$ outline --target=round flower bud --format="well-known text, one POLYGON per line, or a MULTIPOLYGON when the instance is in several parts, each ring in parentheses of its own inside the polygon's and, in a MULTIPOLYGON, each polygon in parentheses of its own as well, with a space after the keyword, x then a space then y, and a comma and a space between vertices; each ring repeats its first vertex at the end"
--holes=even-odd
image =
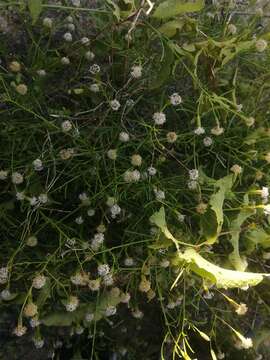
POLYGON ((34 247, 38 244, 38 240, 36 236, 31 236, 29 237, 28 237, 26 241, 26 245, 30 247, 34 247))
POLYGON ((131 160, 131 164, 134 166, 141 166, 142 164, 142 157, 138 154, 134 154, 133 156, 132 154, 131 160))
POLYGON ((17 85, 15 89, 16 89, 17 93, 24 96, 25 95, 27 94, 28 89, 27 85, 23 84, 18 84, 20 85, 17 85))
POLYGON ((24 308, 24 315, 27 317, 33 317, 37 314, 38 310, 38 309, 37 305, 32 302, 28 303, 24 308))
POLYGON ((9 65, 9 67, 10 71, 11 71, 15 73, 20 72, 21 70, 21 64, 17 61, 12 61, 9 65))

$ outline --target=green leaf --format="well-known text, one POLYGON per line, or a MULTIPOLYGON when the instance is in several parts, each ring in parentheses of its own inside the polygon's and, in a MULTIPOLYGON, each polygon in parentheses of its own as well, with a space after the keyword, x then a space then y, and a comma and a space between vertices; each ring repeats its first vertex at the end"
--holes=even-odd
POLYGON ((214 186, 219 189, 210 197, 209 205, 210 205, 209 210, 205 213, 201 220, 201 224, 206 241, 207 244, 211 244, 215 243, 222 229, 223 221, 223 205, 225 198, 226 194, 231 188, 233 184, 233 175, 229 175, 217 181, 214 186))
POLYGON ((121 17, 120 13, 120 9, 119 7, 114 1, 110 0, 106 0, 107 3, 112 6, 113 10, 112 12, 115 17, 116 17, 119 22, 121 17))
POLYGON ((231 230, 230 228, 231 236, 230 241, 233 247, 233 251, 229 256, 229 260, 236 270, 241 271, 245 271, 245 270, 247 266, 246 261, 243 260, 240 255, 239 248, 239 239, 242 225, 245 221, 247 219, 251 216, 255 214, 253 209, 246 209, 244 208, 239 212, 237 216, 231 223, 231 230))
POLYGON ((165 23, 160 27, 158 29, 160 32, 170 38, 174 36, 177 32, 178 29, 179 31, 183 28, 184 24, 184 21, 179 19, 177 20, 173 20, 165 23))
POLYGON ((250 253, 254 250, 256 246, 260 245, 265 249, 269 248, 270 246, 270 236, 268 233, 267 234, 263 228, 255 228, 250 230, 245 234, 244 241, 247 242, 248 242, 247 249, 247 253, 251 254, 250 253))
POLYGON ((153 17, 160 19, 164 19, 172 17, 190 12, 196 12, 202 10, 204 6, 204 0, 200 0, 190 1, 187 2, 182 0, 166 0, 161 3, 157 8, 153 14, 153 17))
POLYGON ((197 274, 203 278, 208 280, 214 284, 219 288, 240 288, 248 286, 254 286, 261 282, 265 276, 270 276, 265 274, 246 272, 237 271, 225 269, 218 266, 210 262, 205 259, 198 253, 192 248, 188 248, 182 254, 179 251, 178 258, 181 262, 185 262, 189 265, 189 269, 197 274))
POLYGON ((153 74, 153 77, 151 77, 151 80, 149 85, 151 89, 155 89, 159 88, 167 81, 171 74, 172 65, 173 65, 175 59, 174 54, 171 48, 171 47, 164 45, 164 55, 163 60, 159 62, 158 67, 153 74))
POLYGON ((28 6, 32 19, 32 23, 34 24, 38 19, 42 11, 42 4, 43 0, 28 0, 28 6))

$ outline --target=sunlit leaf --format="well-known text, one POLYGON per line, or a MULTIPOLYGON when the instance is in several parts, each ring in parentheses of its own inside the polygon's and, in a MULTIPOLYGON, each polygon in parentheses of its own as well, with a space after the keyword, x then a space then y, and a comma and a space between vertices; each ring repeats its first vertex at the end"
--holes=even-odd
POLYGON ((197 12, 203 9, 204 5, 204 0, 200 0, 190 1, 187 2, 182 0, 166 0, 161 3, 157 8, 153 14, 153 17, 160 19, 164 19, 172 17, 190 12, 197 12))
POLYGON ((208 280, 214 284, 219 288, 240 288, 248 286, 254 286, 261 282, 265 276, 270 276, 266 274, 243 272, 225 269, 218 266, 208 261, 204 258, 192 248, 189 248, 183 252, 178 254, 178 261, 187 263, 190 270, 194 272, 203 278, 208 280))

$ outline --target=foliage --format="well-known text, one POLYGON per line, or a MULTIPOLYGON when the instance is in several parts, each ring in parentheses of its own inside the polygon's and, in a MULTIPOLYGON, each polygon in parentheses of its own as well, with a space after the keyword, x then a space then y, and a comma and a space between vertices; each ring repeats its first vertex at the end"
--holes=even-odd
MULTIPOLYGON (((223 359, 256 359, 269 357, 269 312, 270 206, 268 198, 270 152, 269 101, 270 92, 268 3, 249 1, 248 9, 237 8, 234 1, 221 1, 161 0, 156 2, 135 0, 77 1, 27 1, 0 2, 0 110, 1 114, 0 191, 0 218, 1 240, 0 267, 0 320, 13 338, 18 335, 23 343, 29 341, 48 356, 59 356, 64 349, 71 352, 70 358, 101 359, 105 351, 124 359, 223 359)), ((5 357, 10 345, 3 343, 0 356, 5 357)))

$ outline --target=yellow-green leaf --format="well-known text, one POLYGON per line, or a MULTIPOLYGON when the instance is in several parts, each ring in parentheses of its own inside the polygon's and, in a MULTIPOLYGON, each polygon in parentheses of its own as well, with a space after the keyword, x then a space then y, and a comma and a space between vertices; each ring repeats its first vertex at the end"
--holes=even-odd
POLYGON ((160 19, 164 19, 172 17, 190 12, 197 12, 203 9, 204 5, 204 0, 200 0, 190 1, 187 2, 182 0, 166 0, 161 3, 157 8, 153 14, 153 17, 160 19))
POLYGON ((28 6, 32 19, 32 23, 34 24, 38 19, 41 13, 42 9, 42 1, 44 0, 28 0, 28 6))
POLYGON ((225 269, 218 266, 210 262, 204 258, 192 248, 188 248, 182 253, 179 252, 178 257, 178 261, 187 263, 190 270, 194 272, 203 278, 208 280, 214 284, 219 288, 240 288, 248 286, 254 286, 261 282, 265 276, 270 276, 266 274, 247 272, 243 272, 225 269))
POLYGON ((184 22, 185 21, 177 19, 179 20, 173 20, 165 23, 160 27, 158 28, 158 32, 159 31, 163 34, 170 38, 171 37, 172 37, 176 34, 177 30, 181 30, 182 29, 184 25, 184 22))

